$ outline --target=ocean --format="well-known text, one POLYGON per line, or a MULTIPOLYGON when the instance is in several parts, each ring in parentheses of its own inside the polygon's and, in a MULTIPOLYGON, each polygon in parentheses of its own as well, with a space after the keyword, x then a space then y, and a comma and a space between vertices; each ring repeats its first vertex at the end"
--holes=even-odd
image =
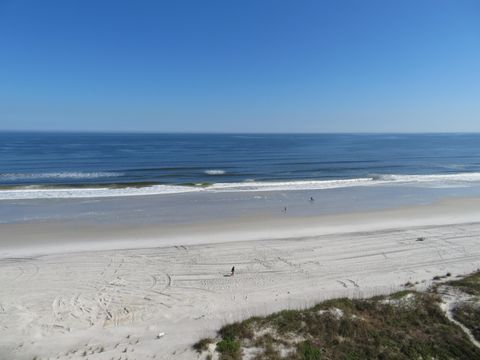
POLYGON ((425 186, 467 186, 480 183, 480 134, 158 134, 2 132, 0 136, 0 200, 13 199, 126 196, 190 192, 302 190, 307 189, 324 189, 381 184, 421 184, 425 186))

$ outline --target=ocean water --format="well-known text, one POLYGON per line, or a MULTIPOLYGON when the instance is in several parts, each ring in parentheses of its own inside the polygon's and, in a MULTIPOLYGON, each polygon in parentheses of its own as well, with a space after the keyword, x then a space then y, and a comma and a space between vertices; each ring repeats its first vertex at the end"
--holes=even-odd
POLYGON ((360 186, 405 184, 433 187, 459 187, 480 184, 480 134, 244 134, 104 134, 82 133, 14 133, 2 132, 0 136, 0 199, 75 198, 164 194, 191 192, 219 192, 327 189, 360 186))

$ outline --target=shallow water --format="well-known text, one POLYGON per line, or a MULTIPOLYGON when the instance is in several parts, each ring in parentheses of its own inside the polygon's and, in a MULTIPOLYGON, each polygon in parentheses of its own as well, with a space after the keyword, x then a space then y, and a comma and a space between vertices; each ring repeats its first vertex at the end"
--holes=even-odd
POLYGON ((93 199, 79 199, 75 198, 59 199, 5 200, 0 203, 0 223, 44 222, 49 221, 72 221, 78 223, 126 224, 184 224, 233 218, 263 216, 273 217, 290 216, 312 216, 389 209, 407 206, 427 204, 447 198, 480 197, 480 186, 435 188, 419 186, 383 186, 338 188, 338 189, 258 192, 192 193, 144 196, 116 197, 93 199), (283 213, 287 206, 287 214, 283 213), (314 201, 309 200, 313 197, 314 201))

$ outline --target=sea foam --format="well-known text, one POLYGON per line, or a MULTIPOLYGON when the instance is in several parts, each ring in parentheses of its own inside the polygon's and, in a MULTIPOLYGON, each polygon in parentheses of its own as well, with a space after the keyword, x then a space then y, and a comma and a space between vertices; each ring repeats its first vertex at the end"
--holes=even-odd
POLYGON ((27 187, 0 190, 0 200, 38 199, 59 198, 92 198, 172 194, 192 192, 250 192, 273 191, 318 190, 362 186, 392 186, 399 185, 441 187, 480 185, 480 173, 459 173, 453 174, 409 175, 378 175, 362 178, 349 179, 327 180, 276 181, 251 182, 215 183, 209 186, 158 185, 139 187, 123 187, 71 188, 35 188, 27 187))

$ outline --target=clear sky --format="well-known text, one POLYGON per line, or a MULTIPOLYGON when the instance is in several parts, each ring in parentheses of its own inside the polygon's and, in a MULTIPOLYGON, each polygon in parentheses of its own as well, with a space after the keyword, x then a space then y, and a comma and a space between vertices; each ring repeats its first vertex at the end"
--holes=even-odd
POLYGON ((11 130, 168 131, 238 132, 384 132, 480 131, 480 1, 476 0, 350 0, 311 1, 291 0, 171 0, 167 1, 37 0, 0 0, 0 129, 11 130))

